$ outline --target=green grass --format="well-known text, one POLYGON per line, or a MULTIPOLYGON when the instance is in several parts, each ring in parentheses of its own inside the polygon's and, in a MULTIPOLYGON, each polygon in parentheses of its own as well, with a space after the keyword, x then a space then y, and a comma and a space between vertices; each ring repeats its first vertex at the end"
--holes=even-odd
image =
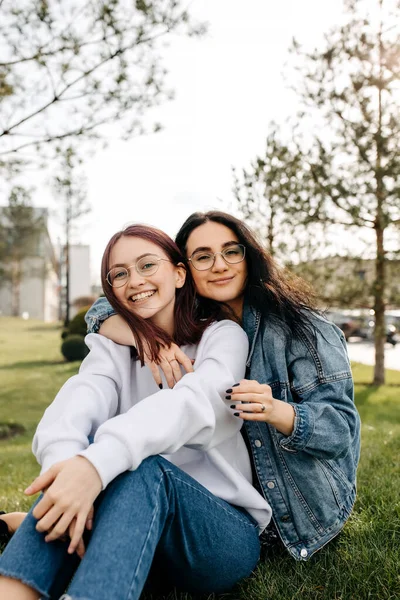
MULTIPOLYGON (((372 380, 372 368, 354 363, 353 370, 356 383, 356 398, 362 421, 362 450, 358 481, 358 496, 354 512, 341 534, 307 563, 297 563, 286 553, 276 555, 262 562, 254 575, 234 592, 217 597, 226 600, 398 600, 400 596, 400 495, 399 491, 400 433, 400 372, 387 371, 387 386, 373 387, 368 382, 372 380)), ((0 423, 14 422, 25 426, 25 433, 10 440, 0 441, 0 508, 6 510, 26 510, 32 501, 24 497, 23 490, 38 473, 38 467, 31 453, 31 441, 37 422, 65 380, 77 371, 80 363, 64 363, 60 353, 60 329, 37 322, 0 317, 0 423)), ((190 600, 190 596, 171 594, 168 599, 190 600)))

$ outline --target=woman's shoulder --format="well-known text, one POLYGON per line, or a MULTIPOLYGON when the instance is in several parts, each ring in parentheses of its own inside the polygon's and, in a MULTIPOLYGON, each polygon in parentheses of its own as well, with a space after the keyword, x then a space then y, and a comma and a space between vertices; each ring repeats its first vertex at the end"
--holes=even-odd
POLYGON ((343 333, 334 323, 330 321, 321 313, 307 309, 302 310, 302 318, 299 322, 298 335, 294 336, 290 329, 277 319, 261 318, 259 333, 262 337, 264 343, 270 346, 272 342, 275 347, 278 344, 285 346, 289 343, 291 347, 298 345, 301 347, 305 345, 320 346, 325 343, 329 345, 342 346, 344 341, 344 337, 343 333))
POLYGON ((247 335, 240 325, 231 320, 225 319, 224 320, 216 321, 210 324, 203 333, 198 347, 203 346, 212 340, 215 341, 219 340, 223 341, 230 340, 233 344, 242 343, 248 343, 247 335))
POLYGON ((94 333, 90 333, 85 336, 85 343, 89 349, 91 354, 107 354, 118 358, 125 355, 130 356, 130 348, 131 347, 119 344, 100 334, 94 333))
POLYGON ((238 333, 238 335, 242 335, 247 336, 243 329, 239 324, 232 320, 224 319, 219 321, 215 321, 209 325, 203 333, 203 337, 206 335, 212 335, 216 333, 214 332, 220 331, 224 332, 224 331, 232 333, 233 332, 238 333))

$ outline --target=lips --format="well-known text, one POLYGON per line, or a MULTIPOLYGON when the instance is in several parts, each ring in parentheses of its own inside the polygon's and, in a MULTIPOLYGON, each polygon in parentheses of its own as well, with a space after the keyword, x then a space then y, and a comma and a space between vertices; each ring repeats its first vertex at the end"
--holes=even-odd
POLYGON ((141 292, 137 294, 132 295, 130 298, 131 301, 135 303, 136 302, 140 300, 143 300, 151 297, 155 294, 156 290, 148 290, 150 291, 141 292))
POLYGON ((210 283, 222 284, 227 283, 233 280, 234 278, 234 276, 230 277, 227 277, 214 280, 210 281, 210 283))

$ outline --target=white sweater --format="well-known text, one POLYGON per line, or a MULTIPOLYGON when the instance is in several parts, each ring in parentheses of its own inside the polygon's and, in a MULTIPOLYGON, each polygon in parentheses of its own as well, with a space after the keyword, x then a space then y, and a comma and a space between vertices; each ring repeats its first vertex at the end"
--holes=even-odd
POLYGON ((85 340, 91 351, 82 363, 79 373, 67 381, 43 416, 33 440, 33 451, 44 472, 57 462, 78 455, 86 457, 98 471, 104 488, 118 475, 127 470, 134 470, 149 456, 161 454, 206 487, 210 492, 232 504, 244 508, 257 520, 261 532, 271 519, 271 507, 252 485, 251 465, 246 446, 240 432, 242 421, 234 416, 224 391, 243 378, 248 348, 247 336, 239 326, 231 321, 222 321, 209 326, 198 345, 185 346, 181 349, 191 358, 195 359, 194 372, 185 374, 173 389, 159 390, 148 367, 141 367, 139 361, 132 361, 129 347, 119 345, 99 334, 89 334, 85 340), (88 436, 94 436, 94 443, 89 444, 88 436))

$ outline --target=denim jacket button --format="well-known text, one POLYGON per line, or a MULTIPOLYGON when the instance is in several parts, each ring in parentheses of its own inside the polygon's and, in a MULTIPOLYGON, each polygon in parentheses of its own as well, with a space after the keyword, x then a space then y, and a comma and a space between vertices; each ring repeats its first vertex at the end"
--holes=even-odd
POLYGON ((301 548, 300 555, 302 558, 306 558, 308 556, 308 552, 304 547, 302 550, 301 548))
POLYGON ((280 521, 285 523, 286 522, 290 522, 291 520, 291 519, 290 515, 286 514, 287 515, 283 515, 280 517, 280 521))
POLYGON ((272 481, 268 481, 267 486, 270 489, 274 489, 275 487, 275 483, 272 481))
POLYGON ((260 448, 262 446, 262 442, 258 439, 256 439, 254 443, 257 448, 260 448))

